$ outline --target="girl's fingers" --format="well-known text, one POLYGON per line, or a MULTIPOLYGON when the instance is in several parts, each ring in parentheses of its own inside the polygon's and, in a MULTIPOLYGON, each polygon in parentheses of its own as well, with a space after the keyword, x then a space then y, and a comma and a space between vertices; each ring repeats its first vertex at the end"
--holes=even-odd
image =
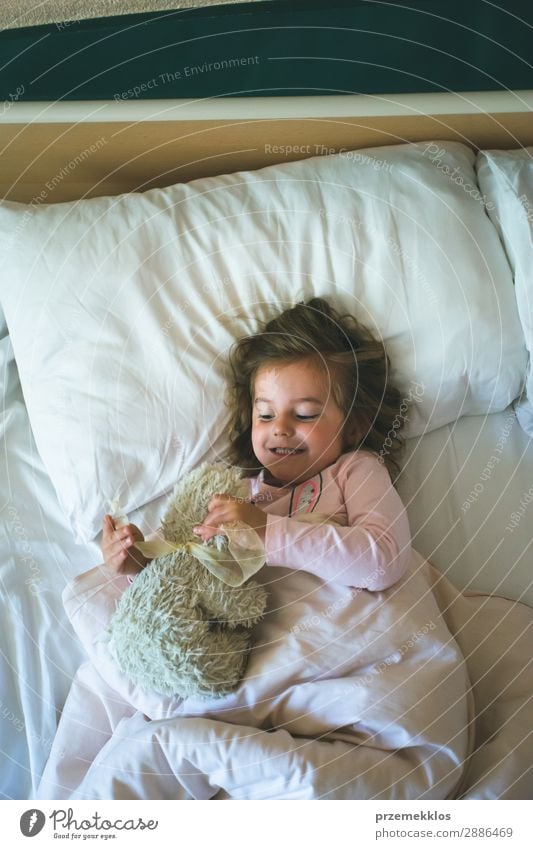
POLYGON ((110 547, 107 552, 107 557, 110 559, 124 555, 127 556, 130 545, 121 542, 117 542, 110 547))
POLYGON ((211 510, 218 505, 222 506, 223 505, 228 502, 231 502, 239 500, 234 496, 226 494, 215 494, 211 499, 208 505, 208 509, 211 510))
POLYGON ((104 556, 104 560, 112 565, 122 565, 127 558, 131 558, 137 565, 145 562, 140 552, 136 551, 133 547, 135 541, 116 540, 105 549, 104 556))
POLYGON ((109 516, 104 516, 102 527, 102 538, 107 539, 114 533, 113 529, 109 521, 109 516))
POLYGON ((145 565, 140 555, 137 559, 134 554, 126 550, 122 549, 110 557, 107 561, 111 567, 116 570, 124 566, 124 564, 128 561, 136 567, 145 565))
POLYGON ((117 545, 122 545, 129 541, 134 541, 132 535, 126 531, 121 529, 114 532, 110 541, 110 544, 117 545))
POLYGON ((112 536, 116 540, 123 540, 127 538, 136 539, 140 539, 142 536, 141 532, 135 527, 137 526, 129 525, 121 526, 117 528, 112 517, 108 514, 104 516, 104 523, 103 527, 104 531, 108 536, 112 536))
POLYGON ((117 534, 119 539, 130 539, 134 541, 144 540, 144 537, 142 533, 136 526, 132 525, 127 525, 117 530, 117 534))
POLYGON ((194 526, 193 531, 196 535, 201 537, 205 541, 216 535, 219 529, 216 527, 205 525, 194 526))
POLYGON ((122 552, 122 554, 109 557, 105 559, 105 563, 108 568, 114 572, 118 572, 124 561, 126 556, 127 556, 125 552, 122 552))
POLYGON ((200 535, 200 536, 203 541, 203 542, 207 542, 216 534, 213 532, 205 532, 200 535))
POLYGON ((227 520, 228 512, 224 505, 220 505, 209 509, 209 513, 205 516, 202 524, 207 527, 218 527, 223 521, 227 520))
POLYGON ((204 530, 216 531, 221 523, 222 523, 222 519, 212 514, 211 514, 200 523, 194 527, 204 530))

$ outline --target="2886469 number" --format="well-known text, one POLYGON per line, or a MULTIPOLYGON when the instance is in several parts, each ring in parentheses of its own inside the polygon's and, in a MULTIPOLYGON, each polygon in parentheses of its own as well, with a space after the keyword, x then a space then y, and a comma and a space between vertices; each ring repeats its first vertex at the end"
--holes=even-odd
POLYGON ((512 837, 513 833, 513 829, 510 827, 463 827, 461 836, 474 838, 478 837, 483 838, 498 837, 503 838, 508 837, 512 837))

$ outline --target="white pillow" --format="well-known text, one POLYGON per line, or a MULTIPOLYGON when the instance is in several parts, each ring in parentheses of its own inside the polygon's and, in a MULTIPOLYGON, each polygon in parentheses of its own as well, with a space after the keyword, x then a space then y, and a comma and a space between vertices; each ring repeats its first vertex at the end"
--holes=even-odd
POLYGON ((127 512, 169 491, 179 476, 203 461, 213 460, 226 445, 227 417, 223 407, 224 358, 233 340, 299 300, 321 295, 352 312, 383 335, 406 402, 414 401, 408 435, 419 435, 463 416, 502 410, 517 396, 525 372, 526 358, 508 264, 494 228, 487 219, 475 183, 473 151, 459 143, 431 142, 349 152, 200 180, 159 190, 55 205, 0 204, 1 302, 5 310, 37 447, 80 542, 96 536, 109 499, 119 494, 127 512))
POLYGON ((530 359, 525 388, 525 393, 515 407, 518 419, 526 432, 533 437, 533 370, 530 362, 533 352, 533 147, 509 151, 483 151, 478 154, 477 168, 480 187, 485 196, 488 214, 498 230, 514 273, 516 298, 521 322, 530 359))

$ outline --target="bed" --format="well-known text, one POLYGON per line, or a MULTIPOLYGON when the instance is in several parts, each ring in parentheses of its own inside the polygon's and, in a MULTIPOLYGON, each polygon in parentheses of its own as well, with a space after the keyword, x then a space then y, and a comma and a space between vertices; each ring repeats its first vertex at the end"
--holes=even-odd
POLYGON ((380 96, 254 97, 217 100, 19 102, 4 111, 0 129, 7 159, 1 208, 0 363, 2 457, 1 582, 3 621, 1 664, 2 798, 397 798, 528 799, 533 788, 527 744, 531 723, 531 513, 533 464, 530 355, 533 343, 531 249, 533 94, 521 91, 380 96), (353 747, 324 761, 324 745, 347 746, 343 737, 316 731, 299 772, 287 751, 290 724, 258 729, 243 720, 204 719, 196 713, 178 719, 205 754, 207 740, 225 753, 206 764, 199 755, 160 743, 170 715, 128 704, 128 691, 99 678, 100 702, 87 726, 95 763, 118 726, 140 745, 135 764, 118 752, 114 778, 105 766, 89 778, 72 767, 67 735, 55 737, 62 711, 94 684, 94 632, 79 642, 63 606, 62 591, 74 578, 99 562, 99 523, 111 500, 120 498, 132 521, 148 531, 157 526, 174 481, 186 471, 225 448, 224 416, 217 389, 223 376, 223 356, 233 338, 287 303, 322 293, 361 314, 384 338, 405 396, 406 449, 397 486, 407 508, 419 570, 442 627, 448 629, 464 658, 469 680, 466 755, 448 783, 354 784, 353 747), (194 780, 180 781, 186 763, 194 763, 194 780), (271 774, 269 755, 280 760, 271 774))

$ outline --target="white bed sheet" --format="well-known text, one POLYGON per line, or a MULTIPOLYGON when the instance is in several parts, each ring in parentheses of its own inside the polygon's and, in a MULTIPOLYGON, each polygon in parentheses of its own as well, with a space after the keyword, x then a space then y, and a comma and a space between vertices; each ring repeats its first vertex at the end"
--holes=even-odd
MULTIPOLYGON (((97 544, 81 546, 76 544, 36 449, 26 411, 9 337, 0 338, 0 595, 1 611, 0 668, 0 798, 31 799, 50 750, 57 726, 57 722, 74 674, 85 655, 68 622, 61 603, 61 591, 70 579, 98 562, 100 552, 97 544)), ((146 510, 147 518, 160 512, 156 504, 146 510)))
POLYGON ((0 340, 0 383, 3 388, 3 401, 0 410, 1 457, 0 462, 0 542, 1 546, 0 593, 2 601, 2 642, 0 650, 0 694, 1 702, 0 747, 2 760, 0 792, 2 798, 27 798, 35 785, 35 774, 42 769, 55 733, 57 709, 66 697, 72 672, 83 654, 66 629, 60 598, 61 589, 67 579, 83 567, 88 555, 74 545, 48 478, 36 453, 9 340, 6 336, 0 340))
MULTIPOLYGON (((0 339, 0 592, 2 600, 2 633, 0 649, 0 798, 32 799, 55 735, 58 719, 75 672, 85 656, 72 631, 61 605, 61 591, 70 579, 99 561, 99 545, 76 545, 35 448, 9 339, 0 339)), ((533 555, 530 528, 533 505, 523 496, 533 490, 533 445, 517 424, 511 408, 502 413, 461 419, 456 423, 408 442, 400 491, 407 505, 416 549, 440 568, 457 587, 485 591, 533 602, 531 582, 533 555), (487 470, 490 457, 500 460, 487 470), (512 530, 513 513, 520 518, 512 530)), ((131 516, 131 520, 149 530, 155 527, 167 497, 161 498, 131 516)))

